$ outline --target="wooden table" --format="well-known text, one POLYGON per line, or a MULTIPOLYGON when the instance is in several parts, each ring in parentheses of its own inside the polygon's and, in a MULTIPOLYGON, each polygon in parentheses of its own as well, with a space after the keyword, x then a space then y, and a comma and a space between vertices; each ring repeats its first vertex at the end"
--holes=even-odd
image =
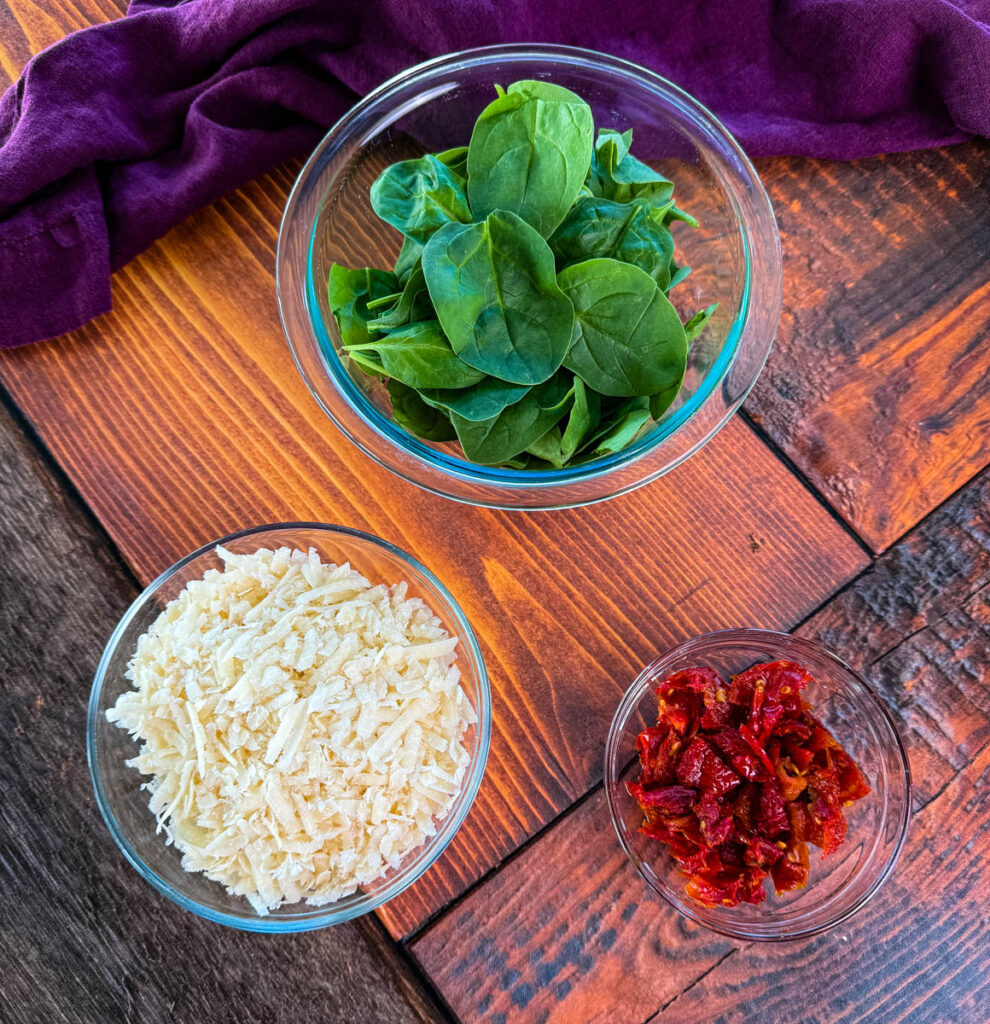
MULTIPOLYGON (((976 142, 950 149, 837 164, 793 158, 760 161, 784 238, 785 302, 777 345, 746 408, 695 458, 651 486, 590 509, 532 515, 469 509, 417 490, 366 460, 322 418, 289 360, 274 304, 273 271, 278 219, 298 165, 282 167, 184 222, 114 278, 115 311, 67 337, 0 356, 5 393, 0 631, 0 780, 0 1021, 424 1020, 636 1024, 648 1021, 985 1022, 990 1016, 990 326, 990 144, 976 142), (419 882, 370 921, 279 940, 227 931, 182 912, 141 882, 116 850, 96 811, 83 764, 84 705, 100 647, 136 588, 193 547, 248 524, 289 519, 333 521, 375 532, 417 555, 447 583, 479 631, 492 681, 496 717, 487 777, 456 842, 419 882), (840 928, 810 941, 771 947, 732 941, 690 924, 650 895, 617 844, 603 801, 600 762, 608 723, 621 693, 646 660, 689 635, 734 624, 781 628, 818 638, 872 679, 897 719, 913 763, 915 820, 897 874, 868 907, 840 928)), ((70 30, 120 13, 112 0, 10 0, 0 6, 0 72, 12 79, 31 54, 70 30)))

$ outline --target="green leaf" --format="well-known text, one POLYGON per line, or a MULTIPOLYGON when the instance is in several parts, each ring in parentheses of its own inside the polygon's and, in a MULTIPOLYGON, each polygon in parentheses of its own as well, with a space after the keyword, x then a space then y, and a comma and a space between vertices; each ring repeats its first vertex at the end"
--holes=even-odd
POLYGON ((348 348, 348 353, 353 356, 370 349, 384 368, 388 376, 416 389, 441 387, 448 388, 466 388, 484 379, 483 373, 467 365, 454 353, 436 320, 408 324, 377 338, 362 346, 348 348))
POLYGON ((455 352, 468 364, 510 383, 537 384, 549 379, 561 364, 569 344, 574 321, 572 305, 556 283, 553 254, 543 237, 512 212, 496 211, 481 223, 468 225, 450 224, 439 230, 424 248, 423 269, 429 293, 441 324, 455 352))
POLYGON ((474 126, 467 158, 469 202, 475 218, 480 221, 496 210, 514 212, 545 237, 555 229, 577 197, 589 172, 594 126, 590 106, 573 92, 547 82, 519 81, 485 108, 474 126))
POLYGON ((683 371, 679 378, 666 388, 650 397, 650 414, 654 420, 659 420, 674 401, 683 383, 684 375, 683 371))
POLYGON ((425 404, 415 390, 406 386, 397 380, 389 380, 388 391, 391 399, 394 419, 404 429, 421 438, 439 442, 453 440, 457 437, 448 417, 442 412, 425 404))
POLYGON ((661 289, 667 289, 674 248, 673 236, 665 226, 662 214, 645 204, 638 202, 623 204, 600 198, 579 198, 549 241, 559 268, 595 257, 610 258, 635 265, 650 275, 661 289))
POLYGON ((523 399, 530 389, 529 385, 511 384, 493 377, 485 377, 482 381, 472 386, 458 390, 434 389, 423 389, 421 396, 426 403, 450 413, 455 413, 467 420, 478 421, 488 420, 498 415, 506 408, 523 399))
POLYGON ((693 228, 697 228, 699 223, 697 219, 692 215, 672 204, 666 211, 664 215, 664 220, 665 224, 669 224, 675 221, 681 221, 686 223, 693 228))
POLYGON ((582 461, 588 461, 623 450, 638 438, 646 425, 651 421, 650 405, 649 398, 637 397, 629 399, 614 410, 582 452, 582 461))
POLYGON ((522 400, 509 406, 496 416, 485 421, 473 421, 452 413, 451 419, 465 455, 471 461, 487 465, 498 465, 520 454, 541 437, 567 413, 566 404, 561 404, 561 399, 571 387, 567 375, 559 374, 550 380, 530 390, 522 400))
POLYGON ((563 363, 591 387, 605 396, 648 396, 670 387, 683 374, 687 353, 687 345, 683 325, 669 300, 645 272, 636 267, 609 259, 595 259, 566 268, 558 277, 558 282, 573 304, 575 312, 574 338, 563 363))
POLYGON ((574 378, 574 400, 560 444, 562 464, 566 464, 582 446, 591 433, 596 428, 601 417, 601 398, 597 393, 588 389, 579 376, 574 378))
POLYGON ((367 323, 368 330, 378 332, 391 330, 413 322, 435 319, 435 313, 429 296, 421 266, 418 261, 407 279, 401 293, 388 297, 392 300, 390 308, 385 308, 387 304, 385 299, 375 300, 369 304, 369 310, 374 310, 378 315, 367 323))
POLYGON ((621 135, 613 130, 603 128, 597 137, 586 184, 593 195, 621 203, 640 200, 665 212, 673 207, 673 183, 630 154, 631 131, 621 135))
POLYGON ((689 344, 703 331, 707 323, 718 307, 718 303, 714 303, 693 315, 685 325, 685 329, 686 339, 689 344))
POLYGON ((665 290, 667 293, 684 280, 691 272, 690 266, 678 266, 672 260, 671 265, 671 273, 670 280, 665 290))
POLYGON ((371 203, 376 215, 409 237, 423 245, 440 227, 450 223, 466 223, 472 219, 465 192, 465 181, 436 157, 429 154, 421 158, 398 162, 386 168, 372 186, 370 192, 371 203))
POLYGON ((468 176, 467 167, 467 162, 468 146, 459 146, 436 154, 436 158, 448 167, 452 171, 460 177, 466 180, 468 176))
POLYGON ((423 246, 409 237, 404 237, 400 251, 396 261, 394 271, 400 285, 404 285, 413 270, 421 258, 423 246))
POLYGON ((358 345, 369 341, 367 322, 372 318, 368 310, 368 301, 398 291, 398 282, 394 273, 371 268, 349 269, 336 263, 331 266, 328 278, 328 298, 329 306, 336 319, 343 345, 358 345))
POLYGON ((371 352, 359 352, 355 353, 345 349, 344 352, 346 352, 351 361, 364 373, 370 376, 377 377, 386 377, 387 374, 380 360, 371 352))
POLYGON ((555 468, 562 468, 563 463, 562 444, 562 434, 559 424, 554 426, 526 449, 527 453, 542 460, 555 468))

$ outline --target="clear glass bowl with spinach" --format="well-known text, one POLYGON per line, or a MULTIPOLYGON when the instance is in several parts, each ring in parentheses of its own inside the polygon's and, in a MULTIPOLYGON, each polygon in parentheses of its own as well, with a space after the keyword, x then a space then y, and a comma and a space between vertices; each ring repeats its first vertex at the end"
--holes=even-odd
POLYGON ((586 51, 552 47, 493 47, 438 59, 404 73, 364 99, 333 129, 306 165, 291 194, 280 232, 277 271, 280 308, 293 355, 314 397, 345 435, 379 463, 428 489, 466 502, 499 507, 548 508, 585 504, 631 489, 668 471, 711 438, 741 403, 764 363, 780 312, 780 253, 772 211, 756 174, 733 140, 706 110, 670 83, 627 62, 586 51))

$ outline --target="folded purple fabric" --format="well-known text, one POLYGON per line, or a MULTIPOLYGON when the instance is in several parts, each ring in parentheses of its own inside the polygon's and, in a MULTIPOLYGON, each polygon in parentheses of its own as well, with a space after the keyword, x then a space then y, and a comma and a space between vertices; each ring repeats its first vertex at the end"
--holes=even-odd
POLYGON ((565 0, 142 0, 117 21, 75 33, 37 56, 0 101, 0 347, 10 347, 68 331, 110 308, 109 273, 143 250, 187 214, 292 155, 304 154, 357 97, 406 66, 447 51, 500 42, 551 42, 591 47, 637 61, 673 79, 714 109, 753 155, 785 153, 842 158, 947 144, 990 133, 990 0, 701 0, 692 4, 667 0, 626 0, 621 4, 578 4, 565 0))

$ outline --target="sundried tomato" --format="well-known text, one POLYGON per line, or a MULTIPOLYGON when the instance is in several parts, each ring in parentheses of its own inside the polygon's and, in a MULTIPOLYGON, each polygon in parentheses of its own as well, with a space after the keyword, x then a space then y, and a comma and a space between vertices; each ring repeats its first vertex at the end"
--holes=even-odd
POLYGON ((791 662, 780 661, 755 665, 726 682, 710 667, 689 668, 670 675, 658 685, 658 724, 643 730, 636 739, 641 775, 626 786, 645 814, 641 832, 666 845, 688 878, 687 893, 704 904, 760 903, 766 898, 765 879, 771 879, 778 893, 804 886, 809 878, 809 842, 821 848, 823 857, 835 851, 845 839, 847 825, 842 807, 870 793, 861 769, 809 709, 800 693, 813 680, 806 668, 791 662))

